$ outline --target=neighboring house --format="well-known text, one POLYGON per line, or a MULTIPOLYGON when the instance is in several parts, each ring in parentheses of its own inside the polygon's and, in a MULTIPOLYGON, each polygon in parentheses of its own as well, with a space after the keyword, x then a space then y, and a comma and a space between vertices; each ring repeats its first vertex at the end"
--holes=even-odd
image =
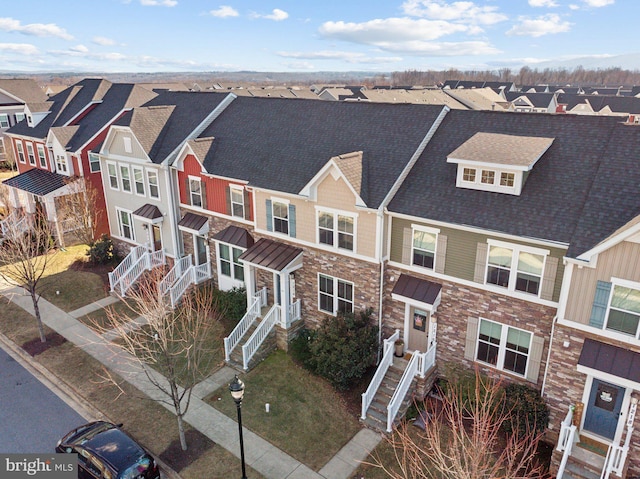
POLYGON ((474 88, 444 89, 443 91, 454 99, 462 104, 469 109, 474 110, 504 110, 503 106, 505 102, 504 98, 489 87, 483 87, 481 88, 474 88))
POLYGON ((5 132, 11 127, 24 120, 27 114, 26 103, 40 103, 46 101, 47 97, 35 81, 28 79, 0 79, 0 163, 7 161, 14 162, 16 161, 15 155, 11 147, 10 141, 5 141, 5 132))
POLYGON ((549 113, 553 113, 557 112, 557 95, 553 93, 542 93, 530 92, 526 93, 514 92, 510 92, 505 95, 506 100, 510 102, 509 111, 522 112, 549 113))
POLYGON ((397 89, 399 88, 389 89, 377 88, 375 89, 369 89, 362 92, 366 99, 373 102, 396 103, 409 103, 420 104, 439 105, 446 106, 452 109, 467 109, 467 107, 453 98, 445 92, 440 89, 397 89))

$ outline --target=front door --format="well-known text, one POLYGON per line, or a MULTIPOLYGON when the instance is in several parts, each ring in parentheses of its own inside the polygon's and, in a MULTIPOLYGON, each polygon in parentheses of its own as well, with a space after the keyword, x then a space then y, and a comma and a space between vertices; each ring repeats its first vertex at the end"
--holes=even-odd
POLYGON ((162 249, 161 233, 159 225, 152 225, 153 245, 153 249, 154 251, 158 251, 162 249))
POLYGON ((201 265, 207 263, 206 239, 200 236, 195 236, 195 258, 196 265, 201 265))
POLYGON ((593 379, 590 395, 586 411, 583 428, 584 429, 607 439, 613 440, 615 435, 621 410, 625 389, 597 379, 593 379))
POLYGON ((426 352, 427 348, 429 329, 429 312, 415 308, 411 308, 411 317, 410 315, 408 350, 415 351, 426 352))

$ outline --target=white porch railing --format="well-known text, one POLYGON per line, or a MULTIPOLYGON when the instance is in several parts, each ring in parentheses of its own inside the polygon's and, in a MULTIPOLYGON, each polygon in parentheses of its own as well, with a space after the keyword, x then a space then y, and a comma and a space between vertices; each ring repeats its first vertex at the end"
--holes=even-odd
POLYGON ((133 248, 120 264, 111 272, 108 273, 111 291, 115 291, 116 286, 127 271, 132 268, 135 263, 137 263, 141 256, 147 252, 147 250, 145 246, 140 245, 133 248))
POLYGON ((160 282, 158 286, 160 294, 163 295, 167 294, 171 287, 184 273, 192 264, 192 256, 188 255, 183 257, 176 261, 173 267, 167 274, 160 282))
POLYGON ((301 300, 299 299, 290 305, 289 306, 289 310, 288 321, 284 328, 288 329, 291 324, 301 318, 301 300))
MULTIPOLYGON (((255 295, 251 304, 248 308, 246 313, 233 330, 230 335, 224 338, 225 356, 225 361, 230 361, 230 354, 256 319, 256 318, 260 316, 262 304, 262 297, 259 291, 256 297, 255 295)), ((266 294, 266 288, 263 289, 266 294)))
POLYGON ((248 366, 251 359, 267 336, 280 319, 280 305, 273 305, 273 306, 260 323, 247 342, 242 346, 243 360, 243 368, 248 371, 248 366))
POLYGON ((264 287, 256 293, 256 295, 260 300, 260 304, 259 302, 260 308, 261 308, 267 305, 268 295, 268 291, 266 287, 264 287))
POLYGON ((609 447, 602 473, 601 474, 601 479, 608 479, 612 472, 619 476, 623 474, 628 454, 630 447, 630 443, 634 428, 634 423, 638 402, 636 398, 632 398, 627 415, 626 426, 626 436, 624 444, 622 446, 611 444, 609 447))
MULTIPOLYGON (((116 281, 112 281, 112 276, 113 272, 109 274, 111 290, 114 291, 121 296, 125 296, 126 292, 137 280, 145 270, 149 270, 162 265, 165 264, 166 260, 163 249, 162 250, 152 252, 146 251, 123 273, 119 277, 116 281)), ((125 260, 130 257, 128 255, 125 260)))
POLYGON ((419 353, 419 360, 417 372, 423 379, 426 373, 426 372, 436 365, 436 343, 434 342, 430 349, 424 353, 419 353))
POLYGON ((11 212, 4 220, 0 221, 0 229, 3 237, 16 237, 20 236, 29 230, 29 221, 26 215, 22 215, 19 219, 17 213, 11 212))
POLYGON ((361 419, 365 421, 367 411, 388 369, 393 363, 394 343, 399 337, 399 330, 396 330, 394 334, 383 342, 383 353, 382 358, 374 375, 366 391, 362 395, 362 404, 361 419))
POLYGON ((210 278, 211 278, 211 266, 209 262, 200 265, 194 266, 195 280, 196 284, 198 284, 210 278))
POLYGON ((574 442, 577 428, 572 423, 573 419, 574 407, 572 404, 565 418, 561 423, 559 439, 556 449, 563 453, 561 461, 556 477, 558 479, 562 479, 568 458, 570 457, 574 442))
POLYGON ((401 405, 418 370, 419 354, 413 354, 388 405, 387 408, 387 432, 392 432, 393 423, 401 405))

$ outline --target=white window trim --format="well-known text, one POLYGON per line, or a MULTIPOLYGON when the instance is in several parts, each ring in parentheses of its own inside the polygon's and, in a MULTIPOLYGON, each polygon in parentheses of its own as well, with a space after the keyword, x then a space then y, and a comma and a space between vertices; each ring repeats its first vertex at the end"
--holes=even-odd
POLYGON ((547 259, 550 254, 549 250, 539 248, 500 241, 499 240, 487 239, 488 247, 484 273, 484 284, 488 287, 497 291, 508 291, 517 294, 521 294, 530 297, 535 297, 539 298, 542 290, 542 282, 544 278, 545 269, 547 265, 547 259), (543 256, 543 263, 540 278, 538 293, 534 295, 525 291, 515 290, 518 270, 517 267, 520 252, 525 252, 543 256), (506 248, 512 250, 512 255, 510 268, 509 283, 507 288, 487 282, 487 276, 489 265, 490 249, 492 246, 506 248))
POLYGON ((26 115, 23 113, 15 113, 15 118, 16 124, 18 123, 26 118, 26 115))
POLYGON ((126 153, 132 153, 132 141, 131 137, 129 137, 123 136, 123 146, 126 153))
POLYGON ((88 153, 89 169, 91 173, 99 172, 101 170, 100 166, 100 162, 99 153, 90 152, 88 153), (94 170, 94 164, 98 164, 98 168, 94 170), (92 158, 94 159, 92 162, 92 158))
POLYGON ((239 186, 235 185, 229 185, 230 191, 231 214, 232 217, 240 218, 245 219, 245 210, 246 206, 244 200, 244 187, 239 186), (234 203, 233 198, 233 193, 234 191, 239 193, 242 199, 242 216, 235 215, 233 212, 234 210, 233 205, 238 203, 234 203))
POLYGON ((346 283, 351 285, 352 294, 351 303, 351 312, 355 312, 355 285, 353 282, 349 281, 326 274, 322 273, 317 273, 317 305, 318 311, 328 314, 330 314, 334 316, 338 314, 338 303, 339 299, 338 292, 338 282, 346 283), (320 287, 320 277, 322 276, 333 279, 333 312, 329 312, 320 308, 321 303, 320 299, 322 294, 328 294, 321 292, 320 287))
POLYGON ((0 114, 0 128, 9 128, 11 125, 10 126, 9 115, 7 114, 0 114), (5 120, 6 126, 2 125, 3 121, 4 120, 5 120))
POLYGON ((16 143, 16 152, 18 157, 18 161, 23 164, 26 164, 26 158, 24 150, 24 146, 21 140, 17 140, 16 143))
POLYGON ((221 242, 216 242, 217 246, 216 250, 218 274, 230 280, 234 281, 238 283, 244 283, 244 270, 243 273, 243 279, 236 278, 234 266, 238 265, 244 268, 243 262, 235 263, 233 257, 234 259, 233 250, 235 249, 240 251, 244 254, 245 249, 239 247, 229 243, 221 242), (229 248, 230 260, 223 260, 222 256, 220 253, 220 246, 225 246, 229 248), (222 261, 228 262, 230 266, 230 275, 227 275, 222 272, 222 261))
POLYGON ((527 330, 485 318, 479 317, 478 328, 475 347, 474 360, 475 361, 488 367, 502 371, 520 377, 526 378, 531 363, 530 360, 534 334, 527 330), (521 374, 511 370, 504 368, 504 361, 507 348, 506 347, 508 332, 510 328, 529 334, 530 336, 528 351, 526 355, 527 361, 524 374, 521 374), (490 322, 501 326, 501 335, 500 342, 498 345, 498 356, 496 365, 491 364, 478 359, 479 339, 482 321, 490 322))
MULTIPOLYGON (((290 225, 289 210, 290 200, 276 197, 271 197, 271 211, 272 233, 279 235, 290 237, 290 225), (276 217, 274 211, 275 203, 279 203, 286 204, 287 212, 287 234, 275 230, 275 221, 276 217)), ((280 219, 280 217, 277 218, 280 219)))
POLYGON ((120 185, 119 172, 117 163, 111 161, 107 161, 106 164, 107 168, 106 169, 106 173, 108 181, 108 183, 111 189, 116 191, 120 191, 120 185), (114 177, 110 174, 109 167, 109 166, 113 166, 115 169, 115 180, 116 186, 114 187, 111 182, 111 178, 113 178, 114 177))
POLYGON ((133 193, 133 182, 131 172, 131 168, 129 164, 118 163, 118 171, 120 182, 120 187, 121 191, 129 193, 133 193), (125 179, 122 175, 122 169, 125 168, 128 172, 129 190, 124 188, 124 183, 125 179))
POLYGON ((411 224, 412 231, 411 234, 411 252, 410 263, 412 267, 416 267, 421 269, 425 269, 431 271, 435 271, 435 265, 437 254, 438 237, 440 233, 440 229, 418 224, 411 224), (436 235, 435 244, 433 253, 434 255, 433 268, 429 268, 418 265, 413 263, 414 253, 414 232, 417 231, 424 232, 436 235))
POLYGON ((132 191, 133 191, 135 195, 143 197, 147 197, 146 196, 145 173, 143 168, 138 166, 131 166, 132 191), (141 178, 140 182, 142 186, 143 192, 141 193, 138 192, 137 189, 138 182, 136 180, 136 172, 138 172, 141 174, 141 178))
POLYGON ((29 161, 29 165, 36 166, 36 157, 34 148, 32 143, 30 142, 26 144, 27 156, 29 161))
POLYGON ((492 166, 463 163, 458 163, 456 182, 456 187, 517 195, 520 195, 522 187, 523 172, 515 169, 492 166), (514 174, 514 185, 510 187, 500 185, 501 173, 510 173, 514 174), (486 183, 482 183, 482 171, 494 171, 494 181, 492 184, 486 183), (476 170, 475 181, 470 181, 464 180, 464 168, 476 170))
POLYGON ((316 221, 315 225, 316 235, 316 243, 321 247, 338 251, 357 252, 358 213, 356 213, 330 208, 316 206, 316 221), (353 219, 353 250, 339 247, 339 241, 338 234, 339 236, 338 223, 338 215, 348 217, 353 219), (332 245, 320 242, 320 232, 319 219, 321 213, 327 213, 333 215, 333 232, 334 244, 332 245))
POLYGON ((146 170, 146 174, 147 190, 149 193, 149 197, 155 199, 159 200, 160 196, 159 175, 157 170, 147 168, 146 170), (151 174, 155 175, 156 181, 155 186, 157 190, 158 194, 157 196, 152 195, 151 190, 152 192, 151 183, 148 176, 151 174))
POLYGON ((611 289, 607 303, 607 307, 605 315, 604 331, 610 332, 638 340, 640 337, 640 322, 637 328, 635 335, 630 335, 624 332, 608 328, 610 310, 615 288, 617 286, 640 291, 640 283, 620 278, 611 277, 611 289))
POLYGON ((127 241, 135 242, 135 237, 136 237, 135 233, 134 222, 132 211, 123 208, 115 207, 117 217, 118 233, 119 237, 127 241), (130 221, 131 234, 131 238, 127 238, 123 233, 123 226, 121 220, 121 213, 125 213, 128 214, 130 221))
POLYGON ((38 160, 39 164, 41 168, 47 168, 47 161, 46 152, 44 146, 40 144, 37 144, 38 160))
POLYGON ((190 175, 188 175, 188 183, 189 187, 187 192, 189 201, 188 204, 195 208, 203 208, 203 198, 202 191, 203 185, 201 177, 190 175), (192 181, 197 181, 200 185, 200 205, 195 205, 193 204, 191 184, 192 181))
POLYGON ((62 155, 56 155, 55 158, 55 162, 56 172, 60 174, 68 176, 70 175, 69 171, 69 167, 68 160, 65 153, 62 155))

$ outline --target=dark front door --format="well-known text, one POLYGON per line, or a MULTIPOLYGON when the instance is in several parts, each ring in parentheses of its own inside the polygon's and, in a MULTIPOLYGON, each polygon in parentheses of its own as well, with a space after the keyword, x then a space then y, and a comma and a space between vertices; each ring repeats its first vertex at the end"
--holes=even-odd
POLYGON ((587 408, 583 428, 586 430, 608 439, 613 440, 617 427, 620 415, 625 388, 614 385, 594 378, 587 408))
POLYGON ((161 235, 160 227, 157 225, 152 225, 153 241, 153 247, 154 251, 158 251, 162 248, 161 235))
POLYGON ((196 265, 201 265, 206 263, 207 261, 206 238, 199 236, 195 236, 195 257, 196 265))

